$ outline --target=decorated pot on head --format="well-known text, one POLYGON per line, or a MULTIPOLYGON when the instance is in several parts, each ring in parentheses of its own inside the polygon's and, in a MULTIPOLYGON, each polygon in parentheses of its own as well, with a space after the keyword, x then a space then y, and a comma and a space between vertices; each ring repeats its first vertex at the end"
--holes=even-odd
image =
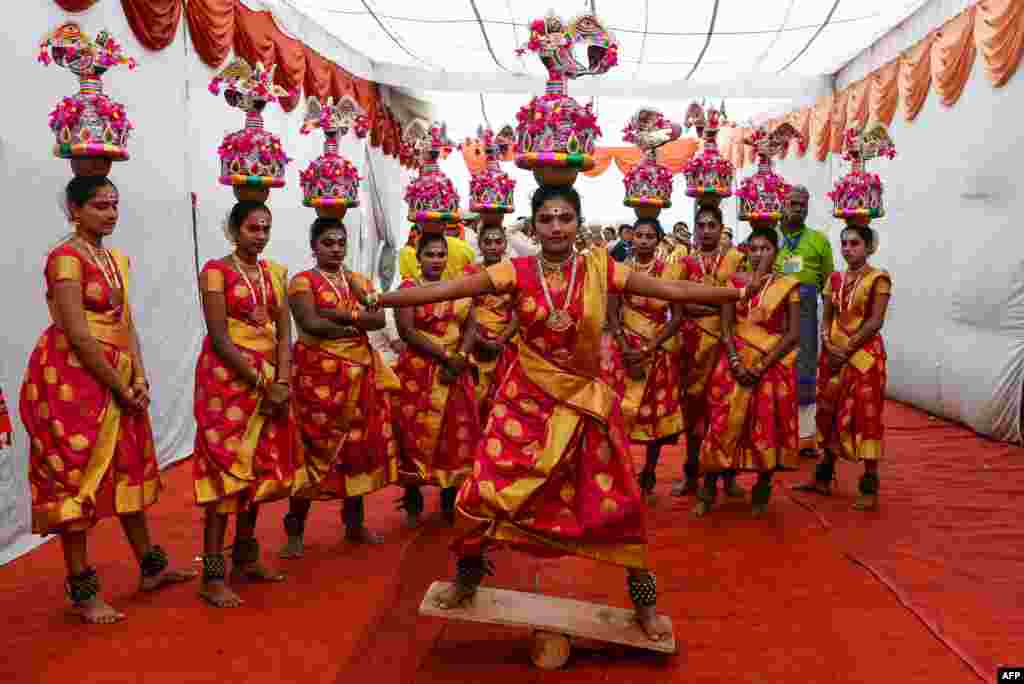
POLYGON ((497 135, 488 127, 478 127, 478 139, 483 147, 487 166, 481 172, 472 176, 470 183, 470 211, 478 213, 484 226, 501 226, 503 214, 511 213, 514 209, 514 197, 515 181, 500 169, 500 161, 514 143, 514 132, 511 126, 504 126, 497 135))
POLYGON ((698 136, 702 141, 702 149, 687 162, 683 172, 687 183, 686 194, 696 199, 698 206, 708 204, 719 205, 723 199, 731 195, 735 170, 733 165, 729 160, 722 157, 717 146, 717 135, 721 127, 727 123, 724 103, 717 109, 693 102, 687 109, 684 123, 686 129, 695 128, 698 136))
POLYGON ((895 158, 896 153, 895 146, 885 126, 873 121, 860 130, 852 126, 845 131, 843 143, 843 158, 851 163, 851 170, 837 182, 828 196, 834 203, 834 216, 865 226, 873 219, 885 216, 882 182, 877 174, 869 173, 865 170, 865 161, 879 157, 895 158))
POLYGON ((758 169, 753 175, 743 179, 736 192, 740 205, 739 219, 750 223, 752 228, 775 226, 781 218, 783 206, 791 187, 781 176, 774 171, 772 158, 787 146, 793 138, 801 139, 798 131, 788 123, 783 123, 770 132, 764 127, 757 128, 744 142, 754 147, 758 161, 758 169))
POLYGON ((281 98, 294 95, 274 83, 275 65, 268 70, 259 61, 253 68, 243 58, 237 58, 212 79, 208 89, 217 96, 223 86, 225 99, 229 105, 245 112, 245 128, 226 135, 218 150, 221 161, 220 184, 233 186, 236 197, 240 200, 266 201, 270 189, 284 186, 285 167, 291 160, 284 152, 279 138, 263 128, 262 111, 269 102, 276 102, 281 98))
POLYGON ((679 138, 682 132, 681 126, 666 119, 659 110, 644 107, 635 114, 623 130, 623 140, 634 144, 642 150, 641 161, 634 165, 624 179, 626 194, 624 204, 633 208, 638 218, 656 218, 662 209, 670 207, 673 182, 671 172, 657 162, 656 153, 659 147, 679 138))
POLYGON ((537 53, 549 74, 544 96, 534 98, 517 113, 515 163, 521 168, 533 170, 537 182, 542 185, 572 185, 579 172, 593 168, 595 143, 601 132, 591 104, 583 106, 566 94, 566 80, 605 73, 618 63, 618 46, 613 36, 596 16, 588 14, 577 17, 567 24, 550 12, 546 18, 532 21, 530 41, 516 52, 521 55, 528 51, 537 53), (580 62, 572 51, 575 46, 586 47, 587 64, 580 62))
POLYGON ((316 97, 308 97, 306 118, 299 132, 304 135, 309 134, 313 129, 320 128, 325 134, 324 152, 299 174, 303 195, 303 204, 316 210, 318 216, 343 218, 348 209, 359 205, 358 194, 360 177, 355 166, 338 152, 338 139, 352 129, 358 138, 365 138, 370 128, 370 121, 352 97, 344 95, 335 103, 331 97, 324 104, 316 97))
POLYGON ((79 78, 79 93, 63 98, 49 115, 49 126, 57 138, 53 151, 56 157, 70 160, 74 175, 105 176, 109 173, 113 161, 123 161, 129 158, 127 143, 133 125, 127 116, 124 107, 104 94, 101 77, 111 66, 126 65, 133 70, 136 65, 135 60, 125 55, 120 44, 106 31, 102 31, 93 39, 76 24, 70 22, 61 25, 40 42, 38 60, 45 65, 54 63, 74 73, 79 78))
POLYGON ((440 169, 438 163, 442 155, 450 152, 455 147, 448 137, 445 124, 439 123, 428 125, 420 120, 414 120, 407 125, 403 138, 415 151, 419 174, 408 186, 405 193, 405 199, 409 206, 408 218, 419 226, 424 232, 443 233, 447 225, 460 221, 459 197, 452 182, 440 169))

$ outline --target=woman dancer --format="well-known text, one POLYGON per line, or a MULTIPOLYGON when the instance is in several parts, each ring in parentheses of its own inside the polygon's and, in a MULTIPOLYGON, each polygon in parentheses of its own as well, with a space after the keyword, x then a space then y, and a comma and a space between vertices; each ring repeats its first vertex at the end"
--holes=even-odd
MULTIPOLYGON (((407 485, 399 506, 405 509, 409 526, 417 525, 424 506, 420 485, 428 484, 441 487, 441 513, 449 523, 454 523, 457 488, 472 467, 473 450, 480 436, 475 385, 468 359, 468 351, 474 346, 475 334, 469 314, 472 302, 466 298, 454 302, 442 301, 400 309, 396 316, 399 334, 407 346, 395 367, 402 386, 398 396, 401 449, 400 472, 407 485)), ((422 280, 404 280, 399 291, 424 285, 438 287, 447 262, 447 242, 443 234, 425 233, 419 240, 417 248, 422 275, 422 280)))
MULTIPOLYGON (((794 368, 796 347, 799 341, 799 283, 795 278, 771 274, 747 303, 722 305, 722 350, 709 382, 707 395, 709 428, 703 440, 700 455, 701 471, 705 473, 694 514, 701 517, 712 509, 717 493, 717 479, 721 473, 735 477, 736 471, 753 471, 759 474, 751 495, 752 511, 755 517, 763 516, 770 498, 772 478, 776 470, 799 467, 799 441, 796 385, 794 368)), ((750 266, 756 271, 764 264, 774 265, 778 250, 778 235, 773 228, 753 228, 750 240, 750 266)), ((743 281, 737 275, 733 280, 738 287, 743 281)))
POLYGON ((293 352, 293 407, 297 433, 296 474, 289 509, 283 523, 289 540, 280 555, 283 559, 302 557, 305 524, 312 501, 341 499, 346 539, 358 543, 380 543, 380 537, 365 528, 364 496, 393 483, 397 477, 397 443, 392 424, 390 393, 399 390, 398 378, 370 345, 367 331, 380 330, 385 326, 384 312, 368 313, 359 304, 374 287, 369 280, 344 268, 348 234, 338 218, 317 218, 310 227, 310 243, 317 266, 294 276, 289 287, 289 303, 300 333, 293 352))
POLYGON ((837 456, 864 463, 864 472, 859 482, 859 496, 853 507, 859 510, 877 509, 879 484, 878 463, 881 458, 884 427, 883 414, 887 369, 887 357, 881 332, 891 294, 892 282, 888 272, 869 265, 868 258, 877 248, 876 233, 869 227, 850 218, 841 236, 841 252, 848 265, 846 273, 833 272, 825 287, 822 328, 823 346, 818 370, 817 419, 818 443, 823 445, 824 455, 816 467, 814 481, 798 486, 798 490, 830 494, 837 456))
POLYGON ((287 270, 281 265, 259 258, 270 238, 272 219, 269 209, 262 203, 242 200, 230 212, 226 232, 236 248, 230 255, 206 263, 199 278, 207 333, 197 365, 194 412, 197 423, 193 466, 195 501, 205 509, 202 598, 216 607, 241 606, 242 600, 227 584, 224 541, 229 513, 237 515, 235 540, 232 550, 232 581, 281 582, 285 576, 262 565, 255 530, 259 504, 289 496, 294 476, 292 445, 293 434, 289 408, 291 352, 291 320, 286 301, 287 270))
POLYGON ((46 296, 52 323, 43 333, 32 353, 20 396, 19 413, 30 438, 29 481, 31 490, 33 533, 60 535, 67 573, 67 591, 75 612, 87 623, 114 623, 126 617, 100 598, 100 579, 88 562, 87 533, 100 520, 116 515, 140 567, 143 592, 196 577, 194 572, 168 570, 167 553, 151 541, 144 510, 156 501, 161 488, 149 414, 150 391, 129 301, 129 260, 116 249, 107 249, 102 242, 115 231, 119 209, 119 195, 113 183, 103 176, 78 176, 66 186, 66 204, 75 233, 48 254, 45 268, 46 296))
POLYGON ((572 249, 580 222, 580 198, 572 187, 540 187, 532 197, 532 216, 542 250, 541 255, 504 261, 478 274, 426 287, 404 289, 380 296, 382 306, 400 307, 493 294, 512 294, 520 317, 519 354, 499 383, 496 399, 470 474, 460 493, 458 510, 478 524, 457 541, 457 579, 451 590, 438 598, 442 608, 454 608, 471 599, 490 567, 483 554, 490 545, 507 542, 521 549, 549 555, 574 554, 626 567, 629 589, 641 627, 653 641, 669 637, 669 628, 655 611, 656 591, 654 575, 647 570, 644 509, 628 452, 615 393, 601 380, 599 340, 606 320, 608 292, 712 305, 740 299, 746 292, 730 288, 710 288, 686 282, 652 278, 615 263, 605 250, 592 250, 585 256, 575 254, 572 249))
MULTIPOLYGON (((472 360, 478 374, 476 389, 480 405, 479 424, 484 425, 488 417, 496 378, 501 376, 510 362, 508 355, 515 355, 515 346, 509 343, 518 332, 518 320, 510 296, 485 295, 475 299, 471 313, 477 333, 473 349, 472 360)), ((483 265, 472 264, 465 269, 465 275, 472 275, 498 263, 504 258, 507 247, 507 241, 504 229, 501 225, 485 225, 480 232, 479 244, 483 257, 483 265)))
MULTIPOLYGON (((678 334, 683 318, 683 305, 645 297, 627 295, 611 297, 609 303, 611 333, 621 353, 621 362, 627 370, 622 404, 627 438, 633 443, 646 444, 646 463, 639 477, 640 489, 645 496, 652 493, 656 483, 655 471, 662 446, 675 443, 683 428, 683 416, 679 397, 680 371, 678 347, 678 334)), ((633 256, 626 263, 634 272, 671 280, 679 280, 682 264, 669 262, 655 253, 664 235, 657 219, 639 219, 634 225, 633 256)))
MULTIPOLYGON (((683 326, 681 363, 683 368, 685 395, 683 399, 686 424, 686 461, 684 467, 684 480, 673 486, 672 495, 683 496, 697 492, 699 477, 699 456, 707 421, 707 384, 720 355, 721 315, 720 307, 688 303, 685 308, 688 318, 683 326)), ((695 252, 686 259, 686 279, 708 285, 720 286, 729 284, 743 262, 744 255, 734 248, 724 249, 721 242, 722 225, 722 213, 719 207, 713 205, 698 207, 695 224, 698 242, 695 252)), ((726 494, 733 496, 743 496, 733 477, 726 477, 726 494)))

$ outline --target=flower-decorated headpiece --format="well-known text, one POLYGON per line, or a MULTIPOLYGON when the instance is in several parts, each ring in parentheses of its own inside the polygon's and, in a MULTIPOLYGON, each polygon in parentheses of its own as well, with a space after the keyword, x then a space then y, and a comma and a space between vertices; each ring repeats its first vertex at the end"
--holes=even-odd
POLYGON ((123 105, 113 101, 103 93, 101 77, 109 68, 120 65, 134 69, 136 64, 134 59, 125 55, 121 46, 107 31, 101 31, 94 40, 76 24, 69 22, 62 25, 40 41, 38 59, 44 66, 54 63, 69 70, 79 78, 80 90, 76 95, 63 98, 49 115, 49 126, 57 138, 53 154, 59 158, 71 159, 74 172, 101 171, 104 176, 109 170, 111 161, 122 161, 129 158, 127 143, 133 125, 126 115, 123 105), (87 169, 81 162, 87 159, 110 160, 87 169))
POLYGON ((415 150, 419 165, 420 176, 410 183, 405 192, 405 199, 409 206, 408 219, 419 224, 424 230, 441 231, 445 224, 460 220, 459 198, 452 182, 439 168, 438 162, 442 155, 454 149, 454 145, 448 137, 446 127, 443 123, 435 123, 429 126, 420 121, 412 121, 407 127, 403 138, 410 147, 415 150))
POLYGON ((591 105, 582 106, 566 94, 567 79, 604 74, 618 63, 618 46, 613 36, 596 16, 588 14, 577 17, 567 24, 550 12, 546 18, 532 21, 530 41, 516 52, 520 54, 530 51, 537 53, 549 73, 545 95, 534 98, 517 113, 516 163, 520 168, 532 169, 538 183, 550 185, 572 185, 579 171, 593 168, 595 143, 601 132, 591 105), (580 62, 572 51, 578 44, 586 47, 587 64, 580 62))
POLYGON ((263 129, 262 111, 267 104, 293 94, 274 83, 275 65, 268 70, 259 61, 253 68, 243 58, 237 58, 211 80, 209 87, 211 93, 219 95, 223 86, 225 99, 229 105, 245 112, 245 128, 225 136, 218 150, 221 161, 220 184, 234 186, 236 196, 240 199, 254 199, 264 202, 270 189, 284 186, 285 166, 292 160, 285 153, 277 136, 263 129))
POLYGON ((332 97, 322 104, 317 97, 310 97, 307 101, 307 112, 300 133, 309 134, 313 129, 320 128, 325 134, 324 152, 299 174, 305 206, 314 207, 319 215, 342 218, 349 207, 359 206, 358 193, 360 177, 355 166, 338 152, 338 138, 352 128, 358 138, 365 138, 369 130, 369 120, 352 97, 344 95, 335 103, 332 97))
POLYGON ((880 123, 869 123, 862 131, 852 127, 846 130, 843 142, 843 158, 851 162, 852 166, 850 172, 838 181, 828 196, 834 203, 834 216, 845 219, 854 219, 866 224, 871 220, 885 216, 882 183, 878 175, 866 172, 863 165, 867 160, 883 156, 892 159, 896 154, 895 146, 885 126, 880 123))
POLYGON ((700 153, 691 158, 683 169, 687 184, 686 195, 697 198, 699 203, 706 202, 716 204, 732 194, 732 186, 735 170, 732 163, 721 156, 717 146, 717 135, 720 128, 728 123, 724 103, 717 109, 693 102, 687 109, 684 122, 687 130, 694 127, 703 141, 703 147, 700 153))
POLYGON ((801 139, 798 131, 788 123, 783 123, 770 132, 764 126, 757 129, 743 142, 755 148, 758 160, 758 169, 756 173, 744 179, 735 193, 740 201, 740 220, 750 222, 752 226, 767 224, 773 224, 781 219, 783 205, 791 187, 773 168, 772 158, 788 145, 793 138, 801 139))
POLYGON ((483 171, 472 176, 470 183, 470 210, 481 214, 481 220, 484 225, 500 225, 502 215, 514 211, 514 197, 515 181, 500 169, 500 162, 504 151, 514 142, 514 132, 510 125, 503 127, 496 136, 489 127, 481 126, 476 134, 484 150, 486 165, 483 171))
POLYGON ((656 152, 659 147, 679 138, 682 132, 681 126, 666 119, 659 110, 651 108, 642 108, 635 114, 623 130, 623 139, 634 144, 642 150, 643 156, 640 162, 634 165, 624 179, 626 194, 624 205, 634 208, 638 218, 657 217, 661 210, 671 206, 672 174, 668 169, 657 163, 656 152))

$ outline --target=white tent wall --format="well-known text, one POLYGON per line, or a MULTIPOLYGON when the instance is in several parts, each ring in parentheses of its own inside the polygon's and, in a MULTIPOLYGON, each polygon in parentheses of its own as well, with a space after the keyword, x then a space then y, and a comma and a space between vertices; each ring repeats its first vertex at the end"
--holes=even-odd
MULTIPOLYGON (((133 264, 131 300, 155 397, 151 409, 160 464, 165 466, 190 454, 193 437, 192 396, 194 366, 204 333, 196 283, 190 192, 198 195, 198 263, 229 253, 221 225, 234 200, 230 189, 218 184, 219 161, 215 153, 224 133, 243 127, 243 114, 206 90, 213 72, 198 60, 186 35, 184 20, 173 44, 159 52, 147 51, 135 40, 119 3, 103 2, 82 13, 67 14, 54 2, 26 3, 10 17, 0 40, 0 53, 12 68, 10 88, 20 105, 6 107, 0 134, 0 158, 3 162, 3 203, 7 210, 7 248, 0 253, 0 287, 10 295, 5 300, 5 333, 0 343, 0 378, 16 428, 14 448, 0 450, 0 564, 43 541, 30 534, 30 505, 27 478, 28 441, 18 416, 18 393, 31 350, 48 320, 43 288, 43 266, 47 252, 69 230, 56 201, 71 175, 67 161, 52 158, 53 137, 46 125, 48 113, 59 98, 78 89, 74 77, 67 70, 35 64, 36 40, 48 29, 69 18, 79 22, 88 33, 108 28, 139 62, 138 70, 116 69, 104 76, 105 91, 125 106, 137 127, 129 143, 132 160, 115 164, 111 176, 121 191, 121 218, 110 244, 129 254, 133 264)), ((302 205, 297 173, 322 151, 323 134, 299 135, 302 107, 287 114, 274 105, 265 114, 267 128, 281 136, 285 149, 293 158, 284 188, 273 191, 269 203, 274 213, 274 234, 266 256, 286 265, 292 273, 311 265, 307 228, 315 215, 302 205)), ((348 135, 341 149, 366 175, 367 162, 372 162, 380 199, 371 202, 369 181, 363 183, 360 209, 350 211, 345 220, 350 232, 349 267, 375 275, 382 238, 370 219, 374 204, 382 207, 392 232, 402 226, 404 210, 399 189, 406 174, 395 161, 348 135)))
MULTIPOLYGON (((980 54, 960 99, 953 107, 944 107, 933 89, 915 121, 907 123, 900 106, 890 129, 899 155, 893 160, 873 160, 868 169, 881 175, 885 185, 887 216, 873 224, 881 234, 880 247, 872 262, 892 272, 895 290, 884 330, 889 356, 888 395, 950 419, 963 422, 981 434, 1012 442, 1021 441, 1021 395, 1024 376, 1024 270, 1021 262, 1024 240, 1014 218, 1024 209, 1024 195, 1019 188, 1018 162, 1024 151, 1024 139, 1016 133, 1024 110, 1024 87, 1019 73, 999 90, 990 86, 980 54)), ((826 193, 849 166, 835 155, 820 163, 808 155, 802 159, 790 158, 777 164, 779 172, 789 181, 807 184, 812 194, 810 223, 828 232, 840 267, 839 240, 842 223, 832 218, 826 193)), ((865 75, 860 59, 869 60, 875 69, 964 7, 963 1, 930 3, 851 65, 853 79, 840 74, 840 84, 865 75)))

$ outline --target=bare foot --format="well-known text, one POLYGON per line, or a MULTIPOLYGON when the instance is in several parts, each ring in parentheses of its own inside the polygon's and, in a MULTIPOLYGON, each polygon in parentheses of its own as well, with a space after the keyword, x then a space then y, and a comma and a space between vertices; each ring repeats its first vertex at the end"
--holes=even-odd
POLYGON ((702 517, 706 515, 711 509, 711 504, 704 500, 700 500, 695 506, 692 510, 693 517, 702 517))
POLYGON ((345 539, 350 542, 358 544, 378 545, 384 542, 383 536, 372 531, 364 526, 360 526, 359 528, 353 529, 346 528, 345 539))
POLYGON ((676 481, 673 485, 670 492, 672 496, 681 497, 696 494, 698 488, 698 484, 696 480, 687 480, 676 481))
POLYGON ((241 606, 244 602, 224 581, 220 580, 203 582, 198 593, 200 597, 213 606, 219 608, 232 608, 241 606))
POLYGON ((273 583, 284 581, 286 575, 282 572, 269 569, 257 560, 256 562, 244 564, 234 564, 232 568, 231 575, 232 581, 268 582, 273 583))
POLYGON ((767 504, 757 503, 752 505, 751 513, 753 518, 759 518, 763 517, 767 510, 767 504))
POLYGON ((154 591, 164 586, 174 584, 187 582, 197 577, 199 573, 194 570, 189 569, 187 570, 165 570, 156 576, 150 577, 142 577, 140 584, 140 591, 147 592, 154 591))
POLYGON ((656 606, 650 606, 636 609, 636 617, 637 621, 650 640, 655 641, 660 641, 669 639, 672 635, 672 630, 666 617, 657 615, 656 610, 656 606))
POLYGON ((298 559, 304 557, 304 543, 302 537, 292 537, 290 536, 284 546, 278 554, 280 559, 298 559))
POLYGON ((124 620, 126 616, 109 605, 98 596, 94 596, 93 598, 73 605, 72 612, 81 617, 82 621, 88 624, 112 624, 124 620))
POLYGON ((877 510, 878 506, 878 500, 876 495, 860 494, 852 507, 855 510, 866 511, 877 510))
POLYGON ((448 610, 461 607, 472 601, 476 594, 477 587, 471 587, 457 583, 453 583, 452 585, 437 595, 435 599, 435 603, 440 609, 448 610))

